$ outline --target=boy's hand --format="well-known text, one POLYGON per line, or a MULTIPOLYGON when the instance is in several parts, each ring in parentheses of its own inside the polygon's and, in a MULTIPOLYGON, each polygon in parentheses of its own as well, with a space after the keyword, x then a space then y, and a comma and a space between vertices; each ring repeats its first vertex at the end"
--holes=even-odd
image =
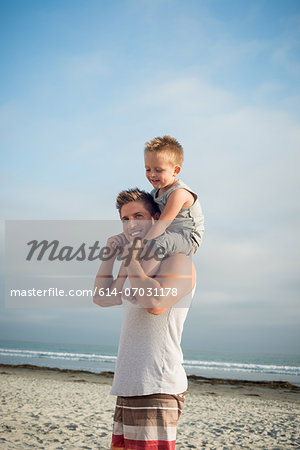
POLYGON ((126 266, 132 262, 132 260, 139 261, 142 251, 142 242, 140 238, 136 238, 131 242, 127 243, 124 247, 122 254, 122 259, 127 262, 126 266))

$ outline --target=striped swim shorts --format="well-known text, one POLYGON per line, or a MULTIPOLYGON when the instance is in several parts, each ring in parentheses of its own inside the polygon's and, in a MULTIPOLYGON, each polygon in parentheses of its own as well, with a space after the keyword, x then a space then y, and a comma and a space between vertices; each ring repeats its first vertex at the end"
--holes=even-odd
POLYGON ((118 450, 122 449, 133 450, 175 450, 177 423, 183 409, 185 392, 177 395, 161 394, 155 394, 143 396, 121 397, 117 397, 112 437, 111 450, 118 450))

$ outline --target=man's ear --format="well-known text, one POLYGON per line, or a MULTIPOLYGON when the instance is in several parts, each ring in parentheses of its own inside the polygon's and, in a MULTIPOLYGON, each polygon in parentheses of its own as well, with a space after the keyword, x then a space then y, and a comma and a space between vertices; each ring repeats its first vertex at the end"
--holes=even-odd
POLYGON ((179 166, 175 166, 174 173, 176 176, 180 173, 181 169, 181 167, 179 166))

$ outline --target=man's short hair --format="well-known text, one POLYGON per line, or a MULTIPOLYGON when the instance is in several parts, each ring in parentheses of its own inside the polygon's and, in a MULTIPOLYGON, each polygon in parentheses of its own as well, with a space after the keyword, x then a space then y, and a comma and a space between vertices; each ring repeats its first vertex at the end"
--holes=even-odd
POLYGON ((128 203, 138 201, 143 202, 144 206, 148 210, 152 217, 158 212, 160 212, 159 208, 157 204, 154 200, 151 194, 137 188, 132 189, 124 190, 119 193, 116 200, 116 206, 121 216, 121 208, 128 203))
POLYGON ((159 137, 154 138, 145 144, 144 152, 163 154, 172 164, 182 166, 184 158, 184 154, 183 149, 180 143, 174 138, 170 136, 166 135, 165 136, 159 137))

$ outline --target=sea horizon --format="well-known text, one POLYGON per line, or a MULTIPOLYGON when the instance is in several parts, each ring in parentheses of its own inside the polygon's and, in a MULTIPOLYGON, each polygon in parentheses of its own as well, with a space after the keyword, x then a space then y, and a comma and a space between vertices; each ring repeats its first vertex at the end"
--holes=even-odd
MULTIPOLYGON (((203 350, 190 350, 183 347, 183 366, 187 374, 211 378, 231 379, 255 381, 285 381, 300 386, 300 355, 250 352, 213 351, 203 350)), ((117 355, 117 347, 97 344, 78 344, 12 340, 0 340, 0 364, 18 365, 27 364, 35 366, 52 368, 89 371, 94 373, 109 372, 114 372, 117 355)))

